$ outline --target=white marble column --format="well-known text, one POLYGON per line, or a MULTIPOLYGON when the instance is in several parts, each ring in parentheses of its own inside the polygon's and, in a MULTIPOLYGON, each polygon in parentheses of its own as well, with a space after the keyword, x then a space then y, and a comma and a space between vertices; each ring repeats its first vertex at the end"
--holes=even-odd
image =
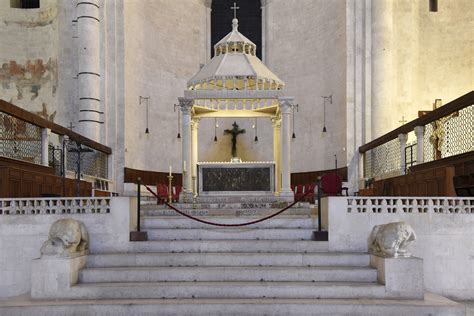
POLYGON ((273 134, 273 150, 275 166, 275 195, 279 195, 281 188, 281 149, 280 151, 281 145, 281 118, 277 117, 272 118, 273 134))
POLYGON ((394 112, 390 110, 392 107, 394 86, 393 83, 393 37, 393 9, 394 1, 382 0, 372 0, 372 101, 372 113, 371 117, 372 123, 372 137, 376 138, 391 130, 396 126, 398 119, 394 119, 394 112))
POLYGON ((282 175, 281 180, 281 184, 280 197, 282 197, 289 201, 294 201, 294 195, 291 189, 291 160, 290 123, 290 118, 293 100, 293 97, 283 97, 279 98, 280 110, 282 115, 281 128, 281 173, 282 175))
MULTIPOLYGON (((191 177, 196 177, 198 176, 197 172, 198 154, 198 137, 199 119, 196 118, 191 121, 191 177)), ((197 191, 197 186, 196 188, 193 182, 191 188, 193 192, 193 194, 197 194, 198 193, 193 190, 196 189, 197 191)))
POLYGON ((78 132, 82 135, 96 141, 100 142, 101 130, 101 126, 104 122, 104 114, 101 105, 101 99, 100 50, 100 11, 99 0, 82 0, 77 2, 76 10, 77 14, 77 27, 78 71, 77 75, 78 81, 78 102, 79 106, 78 123, 78 132))
POLYGON ((420 164, 424 162, 424 154, 423 156, 424 148, 424 126, 416 126, 414 129, 417 141, 417 160, 416 164, 420 164))
POLYGON ((191 98, 178 98, 182 113, 182 139, 181 137, 182 145, 182 160, 183 186, 182 193, 180 197, 180 201, 185 202, 191 202, 192 198, 191 173, 192 175, 191 160, 191 112, 194 100, 191 98))
POLYGON ((41 163, 44 167, 49 165, 49 152, 48 148, 49 144, 49 136, 51 132, 51 130, 47 128, 42 128, 41 131, 41 163))
POLYGON ((206 10, 205 17, 206 23, 205 27, 206 50, 205 48, 206 54, 206 58, 205 63, 207 63, 211 58, 211 49, 212 51, 211 42, 211 20, 212 4, 212 0, 203 0, 204 5, 206 10))
POLYGON ((400 144, 400 168, 401 174, 405 174, 406 172, 406 145, 408 137, 408 135, 406 134, 399 134, 398 137, 400 144))

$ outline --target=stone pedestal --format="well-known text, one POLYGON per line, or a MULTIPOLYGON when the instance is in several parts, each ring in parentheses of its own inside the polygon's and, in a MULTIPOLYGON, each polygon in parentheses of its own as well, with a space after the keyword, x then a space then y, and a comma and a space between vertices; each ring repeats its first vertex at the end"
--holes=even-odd
POLYGON ((38 259, 33 259, 31 267, 31 296, 33 299, 56 298, 64 297, 64 292, 68 291, 72 286, 78 282, 79 271, 85 267, 88 255, 77 255, 79 256, 67 257, 44 256, 38 259))
POLYGON ((405 299, 424 299, 424 282, 423 259, 414 257, 404 258, 386 258, 373 255, 370 255, 370 266, 377 269, 377 279, 379 283, 384 284, 387 292, 400 298, 405 299))

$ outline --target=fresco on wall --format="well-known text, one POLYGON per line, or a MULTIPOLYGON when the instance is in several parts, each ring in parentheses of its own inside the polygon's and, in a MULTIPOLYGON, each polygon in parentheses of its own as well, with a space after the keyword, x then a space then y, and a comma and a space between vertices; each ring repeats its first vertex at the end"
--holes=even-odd
POLYGON ((41 59, 31 60, 27 60, 25 64, 19 64, 15 61, 11 61, 3 64, 0 70, 0 83, 3 89, 17 89, 17 97, 19 101, 24 98, 26 93, 31 93, 31 100, 35 100, 38 96, 40 90, 45 83, 51 83, 51 94, 55 96, 58 83, 58 77, 57 60, 50 58, 46 63, 41 59))

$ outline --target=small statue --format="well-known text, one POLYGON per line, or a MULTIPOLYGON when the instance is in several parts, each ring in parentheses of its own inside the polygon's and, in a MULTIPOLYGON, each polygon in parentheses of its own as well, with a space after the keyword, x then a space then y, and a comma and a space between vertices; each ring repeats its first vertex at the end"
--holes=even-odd
POLYGON ((75 255, 85 254, 89 248, 89 236, 84 224, 82 222, 72 219, 61 219, 54 222, 50 228, 48 240, 44 242, 43 246, 41 248, 41 255, 55 255, 67 257, 75 255))
POLYGON ((412 255, 408 252, 408 247, 416 238, 415 232, 411 226, 403 222, 394 222, 386 224, 374 226, 371 234, 369 238, 369 253, 379 256, 388 258, 409 257, 412 255))
POLYGON ((246 132, 245 129, 239 129, 239 128, 238 124, 234 121, 233 125, 232 123, 233 128, 231 129, 227 129, 223 132, 226 134, 231 134, 232 136, 232 156, 233 158, 236 157, 236 148, 237 136, 246 132))

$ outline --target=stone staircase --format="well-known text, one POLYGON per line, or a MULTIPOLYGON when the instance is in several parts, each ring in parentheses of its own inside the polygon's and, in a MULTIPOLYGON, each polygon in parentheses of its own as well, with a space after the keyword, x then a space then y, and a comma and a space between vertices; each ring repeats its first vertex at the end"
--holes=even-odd
MULTIPOLYGON (((328 242, 317 242, 312 240, 312 234, 317 226, 317 218, 312 208, 305 204, 301 204, 274 218, 251 226, 235 228, 220 228, 196 222, 177 214, 163 206, 155 205, 144 206, 142 210, 142 230, 148 231, 149 241, 131 243, 130 251, 119 253, 93 253, 88 256, 86 265, 79 273, 77 284, 53 297, 36 297, 36 299, 62 299, 64 303, 75 306, 93 303, 95 313, 108 312, 112 305, 116 315, 126 315, 153 312, 149 306, 154 306, 164 314, 208 314, 335 315, 443 315, 463 315, 462 310, 449 300, 442 305, 436 296, 433 301, 421 300, 388 291, 386 286, 377 282, 377 270, 370 266, 370 256, 366 253, 346 253, 328 252, 328 242)), ((229 204, 211 203, 195 205, 176 205, 187 213, 209 221, 229 224, 248 222, 273 213, 278 210, 271 202, 250 205, 234 202, 229 204)), ((39 314, 37 309, 31 313, 39 314)))
MULTIPOLYGON (((369 255, 362 253, 333 253, 327 251, 327 242, 313 242, 312 235, 317 226, 317 220, 308 206, 303 204, 275 218, 251 226, 226 228, 216 227, 193 221, 180 215, 172 214, 163 206, 150 205, 143 208, 142 229, 148 231, 149 241, 134 243, 132 252, 92 254, 88 257, 86 268, 80 271, 78 284, 64 298, 99 299, 151 299, 155 298, 204 299, 214 298, 229 299, 251 299, 274 298, 282 299, 363 298, 390 298, 383 285, 377 283, 377 271, 369 266, 369 255)), ((187 205, 176 205, 189 213, 203 214, 200 218, 220 223, 232 224, 252 221, 277 211, 265 203, 251 203, 252 208, 240 203, 216 204, 199 205, 194 209, 187 205)))

